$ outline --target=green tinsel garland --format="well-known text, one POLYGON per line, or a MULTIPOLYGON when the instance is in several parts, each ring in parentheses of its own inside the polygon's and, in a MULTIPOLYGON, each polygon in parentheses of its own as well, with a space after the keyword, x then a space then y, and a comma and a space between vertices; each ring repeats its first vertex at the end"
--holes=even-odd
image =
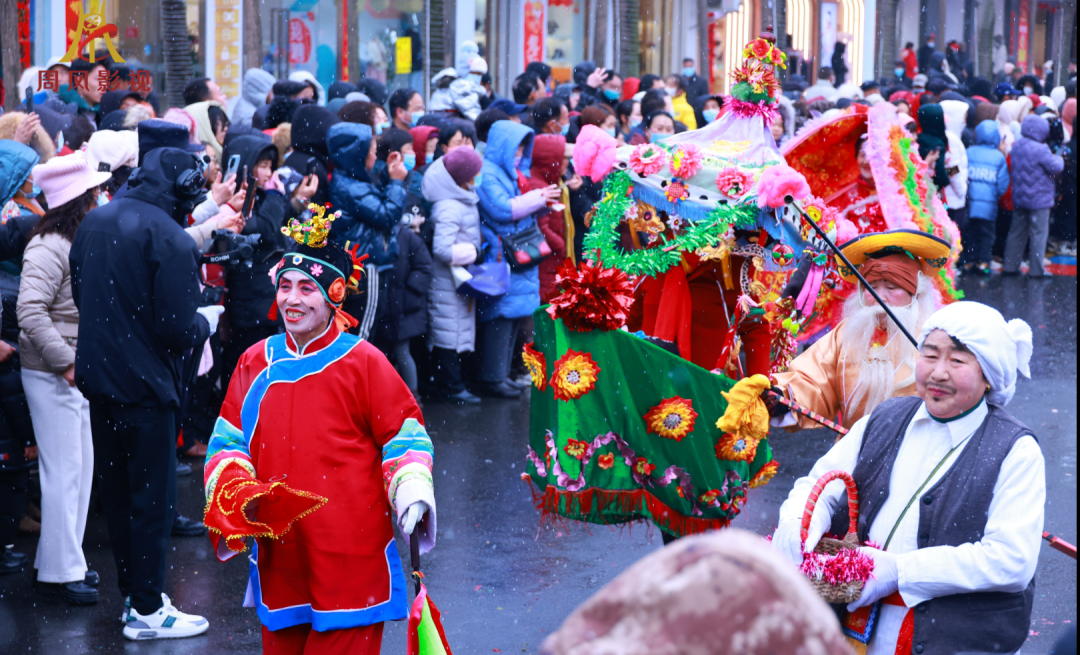
POLYGON ((632 275, 656 276, 679 263, 683 253, 714 245, 733 225, 739 227, 753 227, 756 223, 757 212, 755 207, 747 205, 719 205, 710 212, 707 219, 692 223, 672 240, 661 234, 664 244, 627 253, 618 247, 618 226, 633 200, 629 196, 632 180, 628 172, 620 170, 611 172, 605 181, 603 196, 594 213, 591 227, 583 242, 586 257, 594 261, 599 254, 599 263, 605 267, 618 269, 632 275))

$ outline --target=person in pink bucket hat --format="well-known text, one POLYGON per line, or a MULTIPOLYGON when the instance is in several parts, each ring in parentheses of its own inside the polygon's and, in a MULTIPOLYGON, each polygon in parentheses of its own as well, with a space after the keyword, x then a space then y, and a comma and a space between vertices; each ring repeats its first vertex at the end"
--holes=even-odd
MULTIPOLYGON (((58 208, 86 193, 88 190, 98 188, 110 179, 112 173, 93 170, 83 151, 60 157, 55 157, 46 163, 35 166, 33 170, 33 178, 44 194, 49 209, 58 208)), ((98 197, 94 195, 95 203, 98 197)))
POLYGON ((24 252, 17 308, 20 328, 19 349, 22 364, 21 377, 37 440, 41 491, 42 527, 35 562, 39 592, 59 596, 72 605, 89 605, 98 602, 98 573, 88 570, 82 547, 94 466, 88 402, 75 386, 74 366, 78 335, 79 315, 72 298, 69 254, 74 236, 86 214, 97 205, 101 185, 110 179, 110 173, 94 171, 82 151, 55 158, 33 168, 33 179, 43 191, 49 208, 30 233, 29 242, 24 252))

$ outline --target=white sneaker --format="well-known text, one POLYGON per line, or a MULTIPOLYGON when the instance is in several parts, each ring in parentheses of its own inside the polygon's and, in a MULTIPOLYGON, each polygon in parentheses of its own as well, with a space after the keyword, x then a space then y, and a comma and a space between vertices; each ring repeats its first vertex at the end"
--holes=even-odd
POLYGON ((131 640, 146 640, 190 637, 204 633, 209 627, 208 621, 200 616, 183 613, 173 606, 167 595, 162 593, 163 606, 153 614, 145 616, 139 614, 133 607, 127 610, 125 625, 123 632, 124 636, 131 640))

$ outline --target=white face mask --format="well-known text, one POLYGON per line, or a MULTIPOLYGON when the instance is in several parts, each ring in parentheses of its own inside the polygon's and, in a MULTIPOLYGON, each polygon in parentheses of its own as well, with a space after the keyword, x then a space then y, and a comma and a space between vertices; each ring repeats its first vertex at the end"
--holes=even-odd
POLYGON ((669 96, 673 97, 677 94, 677 89, 672 87, 665 87, 665 91, 669 96))
POLYGON ((1034 93, 1034 88, 1029 86, 1024 86, 1023 91, 1024 95, 1030 95, 1034 93))

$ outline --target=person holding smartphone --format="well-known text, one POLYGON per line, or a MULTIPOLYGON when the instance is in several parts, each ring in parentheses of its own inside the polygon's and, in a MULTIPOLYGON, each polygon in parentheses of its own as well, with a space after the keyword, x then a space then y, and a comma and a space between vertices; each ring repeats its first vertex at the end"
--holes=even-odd
POLYGON ((260 136, 242 136, 230 142, 223 154, 227 162, 235 155, 239 155, 239 173, 233 184, 234 194, 223 209, 223 213, 240 213, 241 235, 259 235, 250 266, 235 266, 227 268, 225 308, 228 314, 229 338, 223 349, 223 377, 230 375, 243 352, 251 345, 280 331, 280 321, 268 318, 266 308, 273 303, 275 291, 268 274, 287 244, 280 228, 291 218, 300 215, 317 189, 318 179, 311 175, 288 195, 275 171, 278 153, 274 143, 260 136))

